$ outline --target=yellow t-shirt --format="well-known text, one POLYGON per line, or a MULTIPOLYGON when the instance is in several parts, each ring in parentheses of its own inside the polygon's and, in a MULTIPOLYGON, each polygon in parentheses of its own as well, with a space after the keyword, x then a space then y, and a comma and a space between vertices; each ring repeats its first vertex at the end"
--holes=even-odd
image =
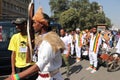
POLYGON ((15 34, 14 34, 11 39, 8 47, 8 50, 15 51, 16 55, 15 61, 16 59, 15 65, 16 67, 21 68, 28 66, 28 63, 26 63, 26 59, 27 45, 27 36, 23 36, 19 33, 15 34))

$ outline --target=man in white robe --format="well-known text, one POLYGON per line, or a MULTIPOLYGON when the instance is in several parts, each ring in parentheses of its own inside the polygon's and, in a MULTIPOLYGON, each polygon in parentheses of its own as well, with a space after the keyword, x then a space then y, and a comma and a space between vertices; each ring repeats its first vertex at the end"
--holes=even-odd
POLYGON ((42 10, 43 9, 38 9, 38 10, 34 16, 33 17, 33 22, 34 20, 33 26, 34 30, 39 34, 40 38, 41 39, 37 39, 39 40, 35 42, 39 42, 37 44, 37 55, 38 61, 32 66, 26 70, 20 73, 13 74, 11 75, 7 78, 4 80, 15 80, 12 78, 17 78, 17 80, 22 80, 22 78, 26 77, 37 72, 38 72, 38 78, 35 80, 64 80, 61 75, 59 69, 61 67, 62 63, 61 54, 64 49, 64 44, 63 42, 58 35, 54 32, 48 32, 49 24, 49 16, 43 13, 42 10))

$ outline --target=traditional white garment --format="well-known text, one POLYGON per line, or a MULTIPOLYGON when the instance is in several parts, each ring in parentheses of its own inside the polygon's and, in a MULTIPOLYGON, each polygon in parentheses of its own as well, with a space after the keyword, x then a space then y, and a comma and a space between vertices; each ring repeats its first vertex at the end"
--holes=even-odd
MULTIPOLYGON (((38 49, 38 61, 36 63, 37 66, 39 67, 40 71, 39 73, 48 73, 55 70, 60 68, 62 64, 62 60, 60 51, 57 51, 57 53, 54 52, 51 45, 50 44, 50 43, 45 40, 43 40, 38 49)), ((51 77, 45 78, 40 77, 42 76, 37 76, 39 77, 35 80, 53 80, 54 77, 56 80, 63 80, 62 76, 61 75, 59 71, 58 73, 51 77)))
MULTIPOLYGON (((77 58, 81 58, 81 47, 79 45, 79 36, 81 35, 75 34, 75 48, 76 56, 77 58)), ((81 41, 83 42, 81 42, 83 45, 84 37, 84 36, 82 34, 81 41)))
MULTIPOLYGON (((93 35, 91 32, 90 36, 91 35, 90 41, 90 45, 89 50, 92 51, 93 51, 94 47, 94 43, 95 41, 96 35, 93 35)), ((96 53, 98 53, 99 47, 101 45, 102 41, 101 35, 98 40, 98 43, 96 53)))
POLYGON ((116 52, 120 54, 120 37, 116 46, 116 50, 117 48, 116 52))
POLYGON ((75 36, 70 34, 69 36, 71 49, 71 55, 75 54, 74 53, 74 47, 75 47, 73 43, 74 39, 73 37, 75 36))
POLYGON ((98 42, 97 49, 95 53, 93 49, 94 49, 94 44, 96 36, 97 35, 93 35, 91 32, 90 36, 91 35, 90 41, 89 54, 90 64, 94 66, 95 67, 97 67, 97 61, 98 63, 97 58, 97 56, 99 48, 100 44, 101 46, 102 40, 101 35, 98 40, 98 42))
POLYGON ((97 58, 97 53, 96 55, 93 51, 89 51, 89 56, 90 64, 97 68, 97 61, 98 63, 97 58))

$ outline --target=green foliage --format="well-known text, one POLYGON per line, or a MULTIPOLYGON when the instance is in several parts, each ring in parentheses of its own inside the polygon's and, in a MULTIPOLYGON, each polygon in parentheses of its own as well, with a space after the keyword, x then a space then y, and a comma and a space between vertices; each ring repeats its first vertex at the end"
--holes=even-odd
POLYGON ((52 12, 54 17, 57 18, 55 17, 59 18, 60 14, 68 9, 69 9, 68 2, 69 4, 69 0, 50 0, 49 4, 51 8, 51 12, 52 12))
POLYGON ((78 14, 76 10, 77 9, 71 8, 67 10, 62 13, 61 12, 60 19, 61 20, 59 20, 61 24, 64 28, 75 28, 71 26, 78 24, 77 23, 79 22, 77 22, 79 18, 78 19, 78 14))
POLYGON ((77 27, 82 28, 80 29, 84 29, 88 28, 88 29, 92 27, 100 24, 104 24, 108 26, 106 27, 110 27, 111 26, 111 22, 109 18, 106 17, 104 11, 102 10, 102 6, 100 5, 96 2, 94 2, 90 3, 89 0, 50 0, 50 4, 49 2, 51 8, 51 12, 53 13, 52 17, 55 18, 59 19, 58 20, 58 22, 60 22, 63 28, 66 28, 73 29, 77 27))

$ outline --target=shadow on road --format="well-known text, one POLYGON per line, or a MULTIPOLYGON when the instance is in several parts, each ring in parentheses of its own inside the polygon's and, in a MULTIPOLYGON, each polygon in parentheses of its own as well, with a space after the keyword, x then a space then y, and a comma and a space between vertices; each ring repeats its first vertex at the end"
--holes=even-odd
MULTIPOLYGON (((72 66, 70 70, 69 76, 73 74, 74 73, 78 73, 82 70, 82 66, 80 65, 74 65, 76 66, 72 66)), ((63 79, 65 80, 71 80, 68 78, 70 77, 63 79)), ((62 75, 66 73, 67 72, 63 72, 62 75)))
MULTIPOLYGON (((71 67, 69 72, 69 76, 73 74, 74 73, 79 73, 81 71, 82 67, 81 65, 76 65, 71 67)), ((66 74, 66 71, 62 73, 62 75, 66 74)))
POLYGON ((64 80, 71 80, 69 78, 65 78, 64 80))
POLYGON ((72 66, 70 70, 70 75, 74 73, 79 73, 81 71, 82 67, 81 65, 74 65, 76 66, 72 66))
MULTIPOLYGON (((70 65, 69 76, 68 74, 67 78, 63 79, 66 80, 70 80, 69 77, 71 75, 74 73, 76 74, 80 72, 83 67, 79 64, 78 65, 74 65, 76 62, 76 58, 70 57, 69 60, 70 65)), ((62 75, 66 74, 67 75, 67 68, 65 64, 64 60, 62 60, 62 66, 60 66, 66 69, 64 70, 66 71, 62 72, 62 75)))

